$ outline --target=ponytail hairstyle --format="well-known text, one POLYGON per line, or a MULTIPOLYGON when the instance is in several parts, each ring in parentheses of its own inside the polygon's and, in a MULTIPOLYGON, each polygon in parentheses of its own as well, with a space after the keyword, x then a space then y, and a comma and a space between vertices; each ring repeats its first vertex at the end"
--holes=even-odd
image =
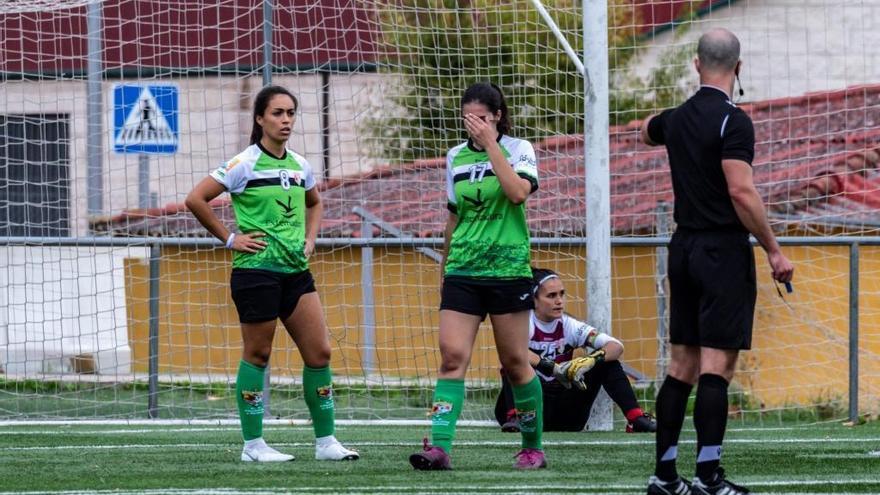
POLYGON ((536 298, 542 284, 554 278, 559 278, 558 274, 552 270, 548 269, 532 267, 532 276, 533 282, 532 295, 536 298))
POLYGON ((263 135, 262 127, 257 123, 257 116, 263 116, 268 106, 270 100, 277 95, 286 95, 290 97, 294 104, 294 109, 297 110, 299 106, 297 98, 289 91, 285 88, 277 85, 265 86, 257 95, 254 102, 252 129, 250 140, 251 145, 259 143, 263 135))
POLYGON ((500 88, 493 83, 487 82, 479 82, 468 87, 461 99, 461 106, 473 102, 481 103, 485 105, 493 115, 500 111, 501 113, 500 118, 497 124, 497 130, 500 135, 508 135, 511 127, 508 107, 504 96, 500 88))

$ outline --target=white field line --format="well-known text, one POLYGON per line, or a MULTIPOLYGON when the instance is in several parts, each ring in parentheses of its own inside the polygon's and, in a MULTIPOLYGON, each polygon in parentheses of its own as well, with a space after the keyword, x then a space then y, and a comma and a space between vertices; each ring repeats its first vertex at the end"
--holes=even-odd
MULTIPOLYGON (((78 449, 93 450, 134 449, 205 448, 228 447, 240 443, 219 442, 213 443, 206 442, 202 443, 129 444, 110 445, 104 444, 64 445, 15 447, 11 446, 0 447, 0 453, 15 451, 31 451, 72 450, 78 449)), ((643 440, 587 440, 583 441, 563 440, 545 440, 543 444, 552 447, 579 446, 618 446, 622 445, 635 446, 654 445, 654 439, 643 440)), ((880 437, 865 437, 861 438, 810 438, 774 440, 770 443, 787 444, 856 443, 880 443, 880 437)), ((369 447, 398 447, 417 446, 418 442, 380 441, 344 442, 350 446, 369 447)), ((454 442, 458 446, 481 446, 514 447, 520 445, 520 439, 507 441, 470 441, 464 440, 454 442)), ((768 444, 768 439, 727 439, 724 444, 768 444)), ((304 447, 313 446, 314 442, 271 442, 274 447, 304 447)), ((695 444, 696 440, 681 440, 679 444, 695 444)), ((867 451, 864 456, 869 456, 867 451)))
MULTIPOLYGON (((244 490, 233 488, 187 489, 109 490, 71 490, 49 491, 0 492, 0 495, 34 495, 38 494, 71 495, 90 493, 101 495, 126 495, 130 494, 151 495, 194 495, 198 494, 219 495, 243 494, 248 495, 264 495, 312 493, 344 493, 348 494, 361 493, 423 493, 423 487, 408 485, 391 485, 331 487, 323 483, 316 486, 306 486, 244 490)), ((528 493, 600 491, 602 493, 624 493, 643 492, 645 484, 607 484, 595 483, 547 484, 525 485, 517 482, 516 484, 498 484, 478 486, 472 485, 442 485, 437 487, 448 493, 528 493)), ((861 479, 845 480, 837 479, 780 481, 746 477, 739 480, 745 484, 755 487, 787 487, 800 488, 828 486, 851 485, 868 487, 880 485, 880 479, 861 479)), ((784 492, 774 491, 774 493, 799 494, 827 492, 784 492)), ((432 480, 418 480, 428 483, 432 480)))
MULTIPOLYGON (((97 434, 118 434, 158 432, 172 432, 211 433, 219 431, 240 431, 240 424, 238 420, 188 420, 184 421, 172 420, 136 420, 131 422, 125 421, 118 422, 92 421, 41 421, 33 422, 11 421, 0 421, 0 435, 42 434, 53 435, 61 433, 74 435, 97 434), (122 426, 114 429, 94 429, 90 430, 78 429, 65 430, 61 429, 38 430, 30 428, 41 426, 73 428, 80 426, 122 426), (176 428, 168 428, 168 426, 180 426, 176 428)), ((398 422, 386 423, 364 423, 358 420, 336 420, 336 426, 347 427, 369 426, 374 427, 389 426, 431 427, 431 422, 402 420, 398 422)), ((263 421, 264 426, 274 427, 279 426, 294 430, 312 430, 311 420, 284 420, 268 419, 263 421)), ((727 429, 728 432, 749 433, 762 433, 780 431, 810 431, 810 427, 801 426, 797 427, 727 429)), ((481 421, 458 421, 457 430, 485 430, 485 424, 481 421)), ((622 433, 622 431, 602 432, 585 431, 575 433, 622 433)), ((682 433, 695 433, 694 429, 682 429, 682 433)), ((498 428, 497 423, 492 423, 493 428, 498 428)))
MULTIPOLYGON (((0 420, 0 428, 13 427, 54 426, 202 426, 239 426, 239 419, 227 418, 223 419, 131 419, 109 420, 0 420)), ((340 426, 431 426, 430 420, 426 419, 399 420, 353 420, 337 419, 335 425, 340 426)), ((818 425, 826 425, 830 423, 806 424, 787 427, 756 427, 742 428, 730 427, 727 432, 751 432, 788 431, 808 429, 818 425)), ((272 426, 312 426, 311 420, 305 419, 264 419, 262 424, 272 426)), ((456 426, 463 427, 494 428, 500 427, 495 421, 485 420, 459 420, 456 426)), ((682 432, 694 432, 694 428, 683 428, 682 432)))

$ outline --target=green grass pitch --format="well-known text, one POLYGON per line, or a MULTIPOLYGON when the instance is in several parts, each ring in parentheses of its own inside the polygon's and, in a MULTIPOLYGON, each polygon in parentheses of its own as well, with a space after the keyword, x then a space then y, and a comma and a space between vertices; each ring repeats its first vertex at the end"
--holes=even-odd
MULTIPOLYGON (((23 423, 0 426, 0 493, 27 492, 56 493, 218 493, 334 493, 345 494, 370 493, 498 493, 507 495, 519 493, 644 493, 645 483, 653 468, 654 435, 617 432, 547 433, 544 438, 550 468, 527 473, 512 469, 513 457, 519 446, 519 434, 504 434, 494 428, 460 427, 452 454, 453 472, 415 472, 407 462, 408 455, 419 449, 428 426, 339 426, 336 437, 362 453, 361 461, 340 463, 317 462, 313 459, 312 434, 309 426, 267 426, 264 433, 270 445, 298 457, 294 462, 274 464, 243 463, 239 461, 241 442, 237 426, 29 425, 23 423)), ((781 428, 747 429, 733 426, 726 436, 723 464, 732 480, 760 493, 880 493, 880 421, 848 428, 837 423, 781 428)), ((681 444, 680 473, 691 475, 694 459, 694 431, 684 431, 681 444)))

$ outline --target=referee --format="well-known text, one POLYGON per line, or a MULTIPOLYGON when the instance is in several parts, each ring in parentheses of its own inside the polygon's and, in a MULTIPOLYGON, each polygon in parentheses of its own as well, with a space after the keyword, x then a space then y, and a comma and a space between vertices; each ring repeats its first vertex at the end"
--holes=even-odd
POLYGON ((650 479, 647 494, 744 494, 750 491, 725 479, 723 468, 719 467, 728 411, 728 385, 733 376, 739 351, 750 349, 756 294, 755 261, 748 233, 753 234, 767 254, 774 280, 788 284, 793 277, 793 264, 783 255, 767 220, 763 204, 753 182, 754 130, 750 117, 730 101, 741 68, 740 43, 730 31, 716 27, 700 37, 694 66, 700 77, 701 89, 682 105, 647 118, 641 130, 642 140, 649 145, 665 145, 669 158, 674 194, 674 217, 677 227, 669 245, 668 269, 671 298, 670 336, 671 358, 667 375, 657 397, 656 469, 650 479), (696 476, 690 484, 676 472, 677 444, 693 384, 698 383, 693 417, 697 434, 696 476))

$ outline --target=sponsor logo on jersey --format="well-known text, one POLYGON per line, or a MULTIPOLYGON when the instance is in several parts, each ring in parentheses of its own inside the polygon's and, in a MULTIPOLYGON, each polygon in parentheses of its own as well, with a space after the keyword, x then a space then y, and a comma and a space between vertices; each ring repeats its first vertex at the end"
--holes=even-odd
POLYGON ((476 199, 469 197, 462 194, 462 198, 470 204, 475 212, 479 212, 483 210, 486 206, 484 201, 482 200, 481 195, 481 189, 477 189, 476 199))
POLYGON ((281 207, 282 211, 282 215, 286 218, 293 218, 295 215, 295 206, 291 205, 292 200, 292 196, 288 196, 286 204, 280 200, 276 199, 275 202, 281 207))
POLYGON ((461 221, 465 223, 471 222, 482 221, 498 221, 502 219, 502 215, 500 213, 488 214, 479 214, 479 212, 470 212, 462 217, 461 221))
POLYGON ((536 159, 530 155, 522 154, 519 159, 519 163, 524 163, 530 166, 531 167, 535 167, 536 165, 536 159))
POLYGON ((230 171, 241 162, 240 158, 236 157, 231 160, 226 164, 225 171, 228 172, 230 171))

